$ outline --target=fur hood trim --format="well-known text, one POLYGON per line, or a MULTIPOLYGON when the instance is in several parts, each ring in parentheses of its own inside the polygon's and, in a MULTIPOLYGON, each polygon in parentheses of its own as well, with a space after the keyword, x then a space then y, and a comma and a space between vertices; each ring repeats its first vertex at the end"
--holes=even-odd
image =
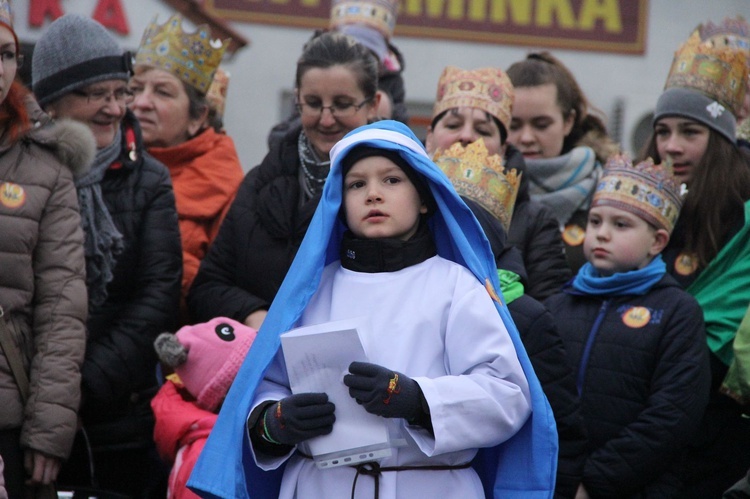
POLYGON ((36 143, 49 151, 77 177, 89 170, 97 152, 96 140, 91 130, 86 125, 71 119, 54 120, 39 107, 35 100, 29 96, 26 100, 26 105, 32 125, 32 130, 27 134, 26 138, 36 143))

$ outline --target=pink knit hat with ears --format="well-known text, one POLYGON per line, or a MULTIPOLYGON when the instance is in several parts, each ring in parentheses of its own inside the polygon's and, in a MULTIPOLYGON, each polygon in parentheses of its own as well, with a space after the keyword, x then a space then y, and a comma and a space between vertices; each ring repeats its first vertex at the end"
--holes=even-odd
POLYGON ((175 334, 163 333, 155 340, 155 347, 161 361, 173 368, 190 394, 196 397, 198 406, 212 412, 216 410, 226 395, 257 333, 254 329, 228 318, 218 317, 208 322, 183 327, 175 334))

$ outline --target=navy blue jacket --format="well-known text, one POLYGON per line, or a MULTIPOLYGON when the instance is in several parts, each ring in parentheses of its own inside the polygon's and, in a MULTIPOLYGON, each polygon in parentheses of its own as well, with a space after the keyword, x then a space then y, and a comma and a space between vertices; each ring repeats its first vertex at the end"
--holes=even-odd
POLYGON ((591 497, 671 497, 679 486, 675 475, 679 457, 698 426, 707 403, 710 379, 708 354, 702 312, 695 299, 682 290, 671 276, 665 275, 646 295, 605 297, 583 295, 567 285, 563 292, 548 299, 545 304, 554 316, 576 379, 589 441, 588 455, 584 468, 583 483, 591 497))

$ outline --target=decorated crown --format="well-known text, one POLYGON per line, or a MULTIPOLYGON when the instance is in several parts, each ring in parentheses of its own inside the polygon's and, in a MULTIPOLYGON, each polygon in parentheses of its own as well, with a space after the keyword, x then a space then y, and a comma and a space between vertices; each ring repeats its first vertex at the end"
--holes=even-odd
POLYGON ((679 194, 681 188, 673 175, 670 162, 656 165, 650 158, 634 165, 629 156, 624 154, 611 156, 605 166, 604 173, 597 186, 591 206, 609 206, 633 213, 656 227, 665 229, 671 233, 683 204, 679 194))
POLYGON ((400 4, 400 0, 333 0, 330 17, 330 29, 339 29, 342 25, 355 24, 362 24, 373 28, 382 34, 385 39, 389 40, 393 34, 400 4))
POLYGON ((206 95, 208 103, 216 112, 219 116, 223 116, 225 108, 227 94, 230 74, 219 67, 215 73, 206 95))
POLYGON ((443 71, 439 79, 437 94, 432 116, 434 118, 449 109, 460 107, 472 107, 482 109, 499 120, 507 132, 510 126, 514 93, 513 85, 507 75, 501 70, 497 68, 485 68, 474 70, 464 70, 449 65, 443 71))
POLYGON ((448 149, 444 151, 437 151, 434 157, 434 161, 449 178, 458 194, 478 203, 500 221, 506 232, 509 228, 520 183, 521 176, 513 169, 506 173, 503 164, 503 159, 499 154, 489 156, 483 138, 470 144, 465 148, 459 143, 455 143, 448 149))
POLYGON ((158 25, 155 18, 146 29, 135 57, 135 65, 141 64, 151 66, 165 70, 175 75, 185 83, 190 85, 203 94, 207 92, 224 53, 229 44, 229 40, 210 40, 210 31, 207 25, 198 26, 197 31, 189 35, 182 30, 182 19, 179 14, 175 14, 163 25, 158 25))
POLYGON ((747 85, 748 72, 747 57, 744 52, 725 46, 703 42, 699 30, 696 29, 685 44, 681 46, 675 54, 665 86, 665 90, 673 87, 690 89, 698 91, 709 97, 728 109, 736 116, 742 105, 747 85))
POLYGON ((0 23, 4 24, 12 28, 12 15, 10 5, 8 0, 0 0, 0 23))
MULTIPOLYGON (((725 18, 722 23, 717 25, 710 21, 697 27, 703 41, 717 47, 728 47, 745 51, 750 56, 750 24, 741 16, 738 15, 734 18, 725 18)), ((748 64, 750 64, 750 57, 748 58, 748 64)))

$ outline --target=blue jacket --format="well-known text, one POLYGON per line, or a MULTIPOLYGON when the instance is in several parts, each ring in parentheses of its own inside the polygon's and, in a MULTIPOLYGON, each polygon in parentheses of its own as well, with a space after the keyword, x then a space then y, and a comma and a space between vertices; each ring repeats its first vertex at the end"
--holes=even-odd
MULTIPOLYGON (((486 284, 491 294, 499 295, 499 285, 493 256, 488 243, 475 217, 455 192, 450 182, 427 156, 421 144, 408 127, 396 121, 382 121, 353 130, 331 152, 332 167, 319 205, 296 257, 274 301, 254 343, 227 396, 215 427, 187 485, 203 497, 244 498, 277 497, 283 468, 272 472, 265 472, 256 467, 250 452, 246 428, 246 419, 254 397, 254 391, 280 345, 280 334, 293 328, 318 287, 323 269, 329 263, 339 259, 339 247, 345 228, 339 217, 342 193, 341 160, 353 146, 366 145, 397 151, 428 183, 438 207, 429 223, 439 254, 470 269, 481 283, 486 284)), ((506 307, 498 297, 496 305, 516 348, 519 360, 528 379, 532 400, 532 415, 517 434, 499 446, 481 453, 476 463, 489 497, 518 498, 550 498, 554 490, 557 454, 557 438, 553 414, 543 393, 506 307)))

